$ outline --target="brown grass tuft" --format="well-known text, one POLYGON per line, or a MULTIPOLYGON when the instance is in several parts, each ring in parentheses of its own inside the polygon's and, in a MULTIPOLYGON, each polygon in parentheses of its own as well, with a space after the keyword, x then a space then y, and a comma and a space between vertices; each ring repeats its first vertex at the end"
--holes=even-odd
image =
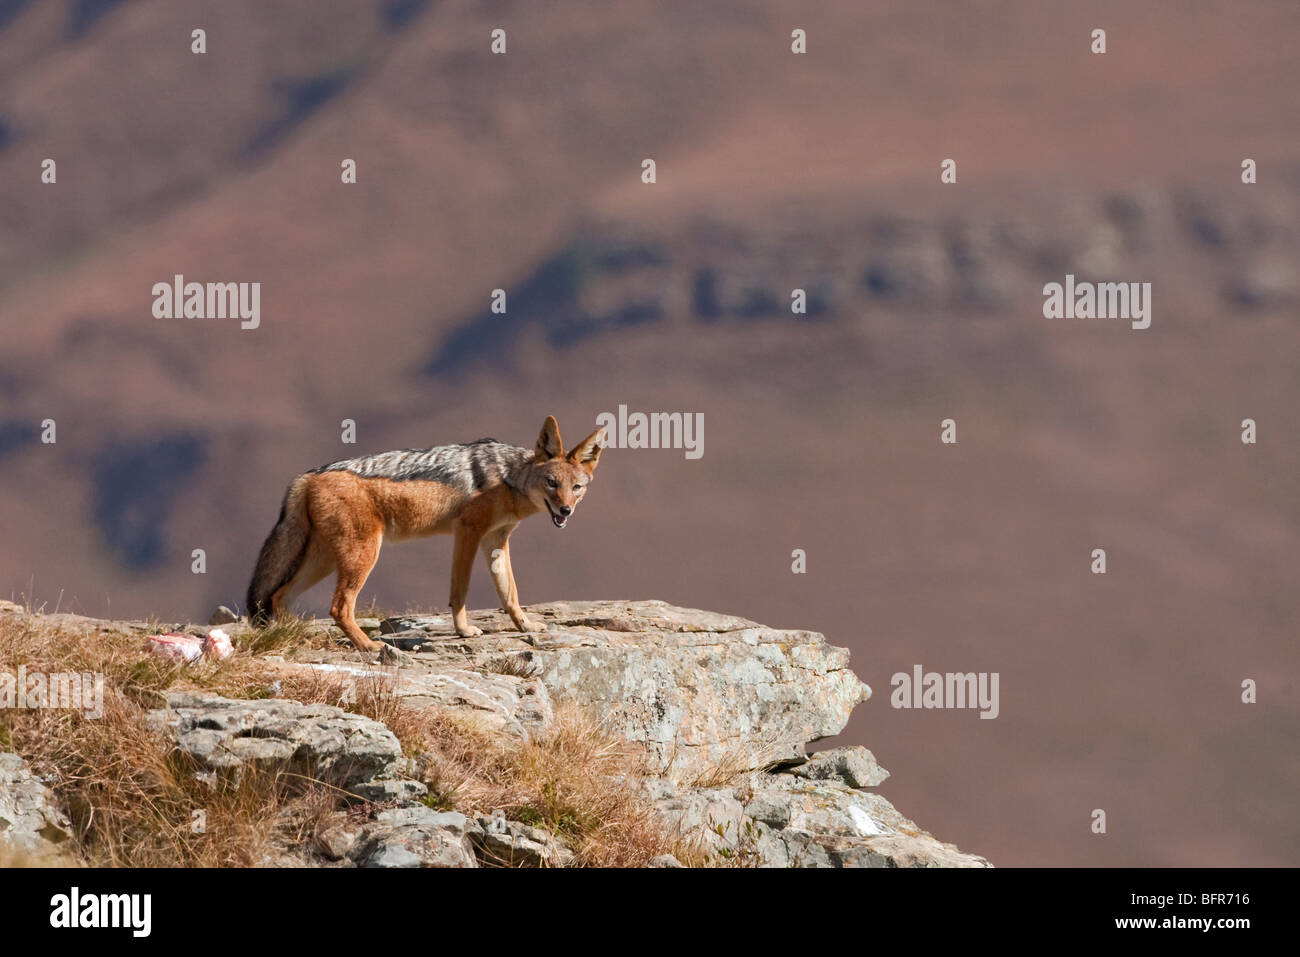
POLYGON ((492 673, 524 678, 532 678, 541 673, 541 665, 535 661, 531 652, 526 651, 513 654, 500 656, 487 663, 485 670, 492 673))
POLYGON ((490 733, 475 722, 445 713, 430 715, 423 728, 421 761, 432 802, 468 813, 487 813, 501 807, 510 819, 545 828, 565 838, 575 849, 581 866, 639 867, 661 853, 687 853, 669 834, 640 795, 640 782, 647 774, 643 750, 606 730, 579 708, 563 705, 556 711, 555 723, 546 735, 525 743, 490 733))

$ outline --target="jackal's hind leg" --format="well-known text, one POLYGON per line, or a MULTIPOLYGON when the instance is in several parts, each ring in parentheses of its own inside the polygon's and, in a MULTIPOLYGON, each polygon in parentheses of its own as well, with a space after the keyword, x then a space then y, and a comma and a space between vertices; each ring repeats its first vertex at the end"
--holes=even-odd
POLYGON ((381 534, 358 541, 344 553, 336 553, 338 577, 330 611, 333 618, 358 650, 376 652, 388 647, 382 642, 371 639, 358 626, 355 619, 355 603, 359 593, 377 560, 382 539, 381 534))

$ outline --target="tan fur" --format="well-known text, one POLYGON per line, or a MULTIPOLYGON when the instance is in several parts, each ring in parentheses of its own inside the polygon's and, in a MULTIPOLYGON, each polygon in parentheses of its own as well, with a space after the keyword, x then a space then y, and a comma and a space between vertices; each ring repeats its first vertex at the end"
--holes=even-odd
POLYGON ((264 545, 249 593, 252 597, 270 590, 270 611, 279 615, 300 595, 334 571, 337 576, 330 614, 358 649, 378 652, 385 645, 368 637, 355 622, 356 599, 375 564, 384 538, 395 540, 439 534, 454 535, 450 598, 455 631, 464 638, 479 635, 481 630, 469 624, 465 606, 475 552, 482 550, 502 605, 520 631, 542 630, 520 607, 510 560, 509 535, 521 520, 540 511, 573 509, 583 496, 601 455, 604 429, 597 429, 566 455, 554 417, 547 416, 520 490, 498 481, 467 495, 437 481, 362 477, 346 470, 299 475, 286 494, 284 515, 264 545))

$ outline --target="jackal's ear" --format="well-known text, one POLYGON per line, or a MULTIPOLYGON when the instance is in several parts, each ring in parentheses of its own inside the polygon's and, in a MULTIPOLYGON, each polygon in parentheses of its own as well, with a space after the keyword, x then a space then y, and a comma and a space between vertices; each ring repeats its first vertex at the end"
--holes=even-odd
POLYGON ((563 445, 556 420, 553 416, 548 416, 545 420, 538 438, 535 450, 537 462, 541 463, 564 455, 563 445))
POLYGON ((606 435, 605 427, 600 427, 588 436, 568 454, 568 460, 584 468, 590 475, 597 467, 601 453, 605 443, 606 435))

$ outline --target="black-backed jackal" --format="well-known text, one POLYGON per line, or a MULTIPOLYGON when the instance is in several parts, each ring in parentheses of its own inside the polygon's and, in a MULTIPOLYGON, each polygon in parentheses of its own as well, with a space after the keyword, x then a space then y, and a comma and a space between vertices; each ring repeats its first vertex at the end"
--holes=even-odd
POLYGON ((545 508, 555 526, 562 529, 588 489, 604 444, 604 428, 598 428, 566 454, 555 418, 547 416, 533 451, 484 438, 468 444, 389 452, 332 463, 299 475, 288 487, 278 521, 262 547, 246 598, 251 622, 262 625, 271 614, 287 610, 296 597, 334 571, 338 574, 330 614, 360 651, 379 651, 387 646, 368 637, 355 622, 355 600, 377 560, 382 541, 438 534, 454 535, 450 596, 455 631, 466 638, 482 633, 468 622, 465 605, 475 551, 483 551, 502 605, 520 631, 542 630, 521 608, 510 561, 509 537, 519 521, 545 508))

